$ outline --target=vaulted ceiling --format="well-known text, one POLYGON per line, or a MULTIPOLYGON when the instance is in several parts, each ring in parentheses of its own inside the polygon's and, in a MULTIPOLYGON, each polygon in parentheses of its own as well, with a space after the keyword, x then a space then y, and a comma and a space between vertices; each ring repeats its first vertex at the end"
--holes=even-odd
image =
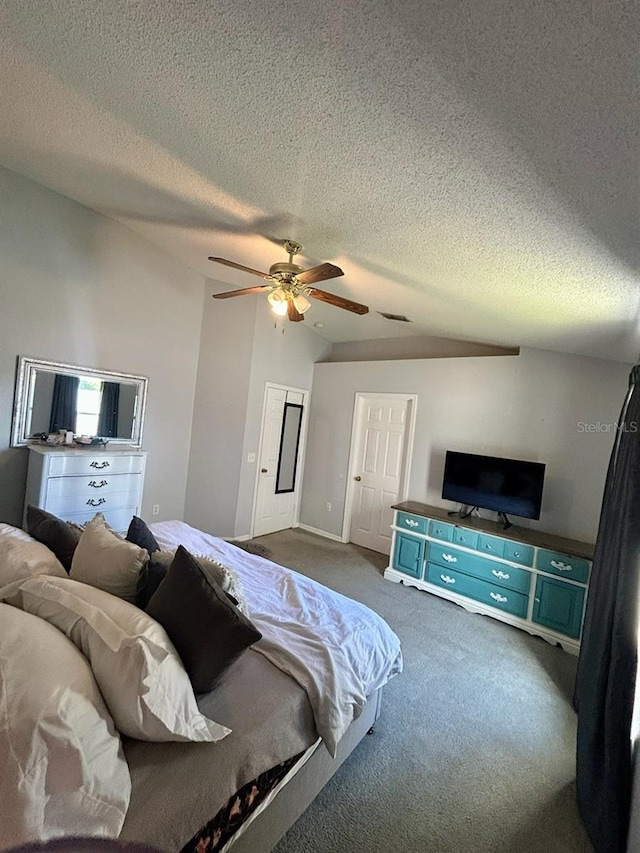
POLYGON ((369 305, 372 312, 361 317, 315 301, 304 322, 334 342, 431 334, 506 345, 529 345, 632 362, 640 351, 639 20, 632 0, 526 0, 322 0, 312 3, 295 0, 0 0, 0 163, 129 226, 210 278, 210 292, 253 286, 258 279, 208 262, 211 253, 260 269, 287 258, 275 241, 290 237, 304 244, 302 266, 330 260, 344 269, 345 276, 322 285, 328 290, 369 305), (408 316, 410 325, 381 318, 379 310, 408 316))

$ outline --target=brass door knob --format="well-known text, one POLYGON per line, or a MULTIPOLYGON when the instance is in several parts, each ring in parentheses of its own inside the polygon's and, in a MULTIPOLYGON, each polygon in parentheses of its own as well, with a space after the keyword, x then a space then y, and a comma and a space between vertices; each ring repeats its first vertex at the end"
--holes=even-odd
POLYGON ((355 482, 356 481, 359 482, 361 481, 361 477, 362 476, 358 475, 354 477, 355 482))
POLYGON ((262 473, 267 473, 269 469, 263 468, 261 470, 262 473))

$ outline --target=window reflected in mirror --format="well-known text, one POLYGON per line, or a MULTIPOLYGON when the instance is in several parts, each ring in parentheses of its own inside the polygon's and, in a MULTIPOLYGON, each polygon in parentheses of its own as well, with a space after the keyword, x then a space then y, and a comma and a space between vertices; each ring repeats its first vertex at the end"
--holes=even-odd
POLYGON ((12 437, 13 446, 24 444, 34 437, 66 430, 80 436, 100 437, 108 440, 137 446, 141 444, 147 385, 146 377, 130 375, 20 357, 17 378, 12 437))

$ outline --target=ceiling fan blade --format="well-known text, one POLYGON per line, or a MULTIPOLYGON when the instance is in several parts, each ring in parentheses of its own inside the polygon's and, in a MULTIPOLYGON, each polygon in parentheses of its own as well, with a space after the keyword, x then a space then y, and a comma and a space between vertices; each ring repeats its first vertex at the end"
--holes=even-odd
POLYGON ((287 301, 287 309, 288 319, 293 322, 298 322, 304 320, 304 315, 299 312, 298 311, 293 301, 290 297, 287 301))
POLYGON ((333 264, 325 263, 304 271, 296 275, 296 282, 306 285, 345 275, 343 270, 333 264))
POLYGON ((211 261, 217 262, 227 266, 233 268, 258 276, 264 279, 270 279, 269 274, 254 269, 223 258, 214 257, 207 258, 211 261))
POLYGON ((259 293, 267 291, 271 289, 271 285, 263 285, 221 293, 213 294, 213 298, 220 299, 224 299, 241 295, 245 295, 259 293))
POLYGON ((352 312, 358 314, 363 315, 369 312, 369 307, 356 302, 322 290, 312 288, 309 293, 311 297, 335 306, 352 312))

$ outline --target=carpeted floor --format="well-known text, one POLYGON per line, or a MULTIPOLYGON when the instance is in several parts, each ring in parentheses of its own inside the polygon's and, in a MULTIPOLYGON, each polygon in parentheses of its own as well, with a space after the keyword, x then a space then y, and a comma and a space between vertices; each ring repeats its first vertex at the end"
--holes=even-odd
POLYGON ((544 641, 426 593, 384 580, 385 556, 351 545, 344 545, 295 529, 252 540, 268 546, 272 558, 370 606, 384 617, 402 640, 405 670, 384 689, 382 713, 372 736, 366 738, 276 848, 277 853, 593 853, 576 809, 574 773, 575 716, 570 704, 577 659, 544 641))

